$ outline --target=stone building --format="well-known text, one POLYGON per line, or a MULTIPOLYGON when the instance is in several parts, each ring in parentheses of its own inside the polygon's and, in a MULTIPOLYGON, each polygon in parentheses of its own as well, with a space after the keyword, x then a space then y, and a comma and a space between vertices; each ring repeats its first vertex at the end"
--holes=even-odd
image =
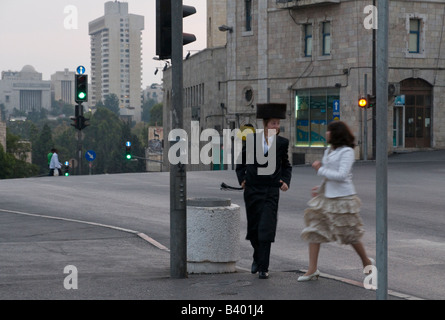
MULTIPOLYGON (((184 61, 183 70, 183 93, 184 97, 183 104, 183 127, 191 138, 191 131, 192 121, 198 122, 200 133, 205 129, 213 129, 221 135, 223 128, 227 128, 226 84, 225 67, 226 69, 226 51, 224 47, 217 48, 208 48, 195 55, 191 55, 188 59, 184 61), (195 70, 203 70, 199 73, 195 70)), ((172 126, 171 112, 172 108, 171 83, 171 68, 164 72, 164 92, 163 115, 164 139, 164 165, 168 168, 168 134, 171 130, 172 126)), ((209 169, 213 166, 201 164, 190 164, 189 170, 202 170, 209 169)), ((201 147, 205 142, 200 143, 201 147)))
POLYGON ((2 74, 0 82, 0 104, 4 104, 7 118, 12 114, 14 108, 25 113, 39 111, 43 108, 49 111, 51 108, 51 82, 49 81, 42 80, 42 73, 37 72, 32 66, 26 64, 21 71, 2 71, 2 74))
MULTIPOLYGON (((349 124, 357 138, 356 158, 362 158, 364 146, 368 146, 369 158, 372 158, 373 130, 373 109, 364 110, 358 107, 358 98, 373 93, 373 41, 372 0, 245 0, 241 1, 227 0, 225 28, 221 28, 227 40, 222 53, 217 56, 225 61, 212 57, 213 63, 202 64, 215 49, 209 48, 193 56, 194 60, 184 61, 184 74, 184 100, 187 95, 186 85, 198 77, 203 79, 204 99, 201 108, 208 114, 220 112, 219 105, 224 104, 224 118, 221 122, 222 128, 238 128, 247 123, 252 123, 257 128, 262 128, 261 122, 255 119, 256 103, 274 102, 287 103, 287 119, 281 122, 281 134, 290 140, 290 158, 294 164, 309 163, 320 158, 326 144, 326 125, 335 119, 341 119, 349 124), (219 103, 210 104, 206 96, 219 93, 219 103), (205 75, 217 74, 216 79, 205 75), (225 68, 218 66, 225 63, 225 68)), ((393 0, 389 4, 388 137, 388 152, 418 150, 432 148, 445 148, 445 110, 442 106, 445 102, 445 43, 444 39, 445 17, 445 2, 433 0, 414 1, 393 0)), ((164 80, 167 100, 171 83, 167 71, 164 80)), ((193 114, 184 112, 184 124, 188 125, 193 114)), ((201 121, 201 127, 207 128, 209 124, 201 121)))
POLYGON ((148 85, 144 91, 143 89, 143 102, 145 103, 146 101, 153 100, 157 103, 162 103, 163 101, 163 90, 161 85, 156 83, 152 83, 149 87, 148 85))
POLYGON ((55 101, 62 101, 67 104, 75 105, 76 103, 74 98, 75 92, 75 72, 65 68, 64 71, 58 71, 51 76, 51 80, 52 96, 55 101))

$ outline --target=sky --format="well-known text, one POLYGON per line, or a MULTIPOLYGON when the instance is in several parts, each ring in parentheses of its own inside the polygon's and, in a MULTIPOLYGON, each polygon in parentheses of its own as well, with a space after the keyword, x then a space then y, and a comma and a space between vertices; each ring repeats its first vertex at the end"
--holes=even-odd
MULTIPOLYGON (((32 65, 38 72, 42 73, 43 80, 50 80, 50 76, 57 71, 62 71, 66 68, 74 72, 79 64, 85 67, 88 75, 91 67, 90 56, 90 37, 88 33, 88 23, 104 15, 104 0, 0 0, 0 71, 19 71, 26 65, 32 65), (77 20, 73 17, 77 9, 77 20), (74 28, 77 21, 77 29, 74 28)), ((162 83, 162 68, 165 62, 153 60, 156 55, 156 0, 127 0, 128 5, 130 14, 144 15, 144 29, 142 33, 143 50, 142 54, 143 72, 142 89, 154 83, 162 83), (158 73, 154 75, 156 68, 161 68, 158 73)), ((183 0, 183 5, 195 6, 197 13, 183 19, 183 32, 195 34, 197 41, 184 46, 184 57, 188 50, 203 50, 206 46, 206 0, 183 0)))

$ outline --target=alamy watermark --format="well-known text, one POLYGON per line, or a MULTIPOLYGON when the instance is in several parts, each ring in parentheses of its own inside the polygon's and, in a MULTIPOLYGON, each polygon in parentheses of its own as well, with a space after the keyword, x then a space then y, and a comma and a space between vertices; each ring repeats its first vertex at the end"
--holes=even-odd
POLYGON ((368 15, 364 18, 363 24, 365 28, 366 29, 377 29, 378 27, 378 11, 376 6, 372 5, 369 5, 364 8, 363 13, 368 15))
POLYGON ((364 268, 363 272, 368 275, 364 278, 363 284, 365 289, 369 289, 376 290, 377 288, 377 270, 376 266, 372 265, 368 265, 364 268))
MULTIPOLYGON (((186 164, 212 164, 221 164, 221 139, 223 142, 223 163, 228 165, 232 164, 232 156, 233 154, 234 164, 239 164, 243 163, 242 155, 243 141, 243 136, 245 139, 245 164, 252 164, 256 162, 260 165, 268 165, 258 167, 258 175, 269 175, 274 173, 276 168, 276 143, 272 143, 268 148, 268 153, 264 153, 262 134, 264 129, 257 129, 258 138, 254 139, 253 131, 247 129, 242 131, 239 129, 223 129, 223 135, 222 139, 217 130, 213 129, 205 129, 200 133, 199 121, 191 121, 191 135, 190 140, 187 133, 184 129, 174 129, 169 132, 168 137, 168 141, 173 142, 168 151, 168 159, 170 164, 175 165, 179 163, 186 164), (200 150, 200 142, 209 142, 203 146, 200 150)), ((268 137, 276 135, 276 129, 268 129, 268 137)))
POLYGON ((78 10, 76 6, 72 5, 68 5, 64 7, 64 14, 68 14, 67 15, 64 20, 64 28, 68 30, 77 30, 78 28, 78 10))
MULTIPOLYGON (((64 8, 64 14, 68 15, 64 18, 64 28, 68 30, 78 30, 78 8, 74 5, 66 5, 64 8)), ((376 6, 372 5, 366 5, 363 11, 364 14, 367 14, 363 22, 364 27, 369 30, 370 29, 378 29, 378 20, 377 16, 378 11, 376 6)))
POLYGON ((69 275, 64 278, 63 286, 64 284, 64 288, 68 290, 73 289, 78 289, 78 272, 77 268, 73 265, 66 265, 64 269, 64 274, 68 274, 69 275))

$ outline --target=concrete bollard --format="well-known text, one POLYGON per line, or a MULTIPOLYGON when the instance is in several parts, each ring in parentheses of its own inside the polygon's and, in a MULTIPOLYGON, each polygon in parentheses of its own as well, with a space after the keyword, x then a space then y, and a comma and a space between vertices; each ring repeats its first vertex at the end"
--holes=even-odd
POLYGON ((239 258, 240 234, 240 207, 235 204, 231 204, 231 199, 211 198, 192 198, 187 200, 187 269, 188 273, 227 273, 236 271, 236 263, 239 258))

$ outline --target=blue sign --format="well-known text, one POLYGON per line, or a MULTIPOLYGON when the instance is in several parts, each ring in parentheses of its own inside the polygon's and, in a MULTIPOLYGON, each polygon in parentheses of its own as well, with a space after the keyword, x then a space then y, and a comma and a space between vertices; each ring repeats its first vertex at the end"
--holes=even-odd
POLYGON ((86 150, 85 157, 87 161, 91 161, 95 160, 96 156, 96 155, 95 151, 91 150, 88 150, 87 152, 86 150))
POLYGON ((395 106, 404 106, 405 104, 405 95, 398 95, 400 96, 396 96, 394 103, 395 106))
POLYGON ((77 71, 78 74, 84 74, 86 70, 84 66, 78 66, 77 71))
POLYGON ((339 100, 334 100, 333 103, 333 120, 340 120, 340 104, 339 100))

